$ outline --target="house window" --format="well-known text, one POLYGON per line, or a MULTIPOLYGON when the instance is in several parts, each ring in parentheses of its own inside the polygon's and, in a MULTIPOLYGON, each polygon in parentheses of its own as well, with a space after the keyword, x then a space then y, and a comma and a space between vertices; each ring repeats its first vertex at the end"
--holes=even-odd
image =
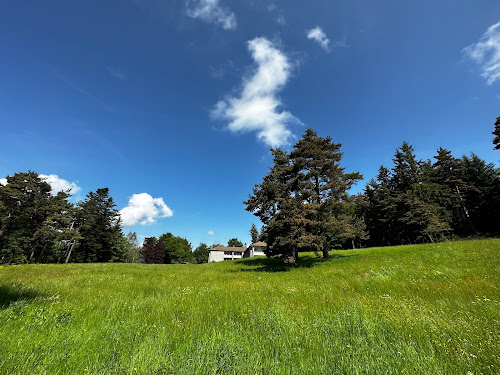
POLYGON ((224 255, 232 255, 232 252, 228 251, 224 251, 224 255))

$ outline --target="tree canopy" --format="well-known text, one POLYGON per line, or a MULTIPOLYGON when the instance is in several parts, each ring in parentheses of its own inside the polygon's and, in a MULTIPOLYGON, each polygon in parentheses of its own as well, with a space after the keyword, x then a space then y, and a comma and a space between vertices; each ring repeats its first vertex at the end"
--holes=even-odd
POLYGON ((319 256, 327 257, 332 243, 336 240, 335 229, 348 225, 346 214, 348 207, 346 200, 347 190, 362 177, 359 173, 346 173, 340 165, 342 154, 340 150, 341 145, 333 142, 330 137, 321 138, 311 129, 307 129, 304 135, 294 146, 290 153, 280 149, 271 149, 274 164, 261 183, 255 186, 247 201, 244 202, 246 209, 260 218, 264 225, 264 238, 268 245, 267 250, 268 256, 279 255, 287 262, 296 263, 299 251, 314 251, 319 256))

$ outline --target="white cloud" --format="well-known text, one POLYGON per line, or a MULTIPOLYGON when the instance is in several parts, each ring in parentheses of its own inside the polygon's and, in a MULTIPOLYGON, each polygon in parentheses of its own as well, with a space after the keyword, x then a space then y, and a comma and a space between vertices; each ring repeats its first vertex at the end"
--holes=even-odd
POLYGON ((5 178, 0 178, 0 185, 6 186, 7 184, 7 179, 5 178))
POLYGON ((126 227, 138 224, 146 225, 155 223, 157 218, 173 217, 173 212, 164 202, 163 198, 154 198, 150 195, 146 193, 141 193, 139 194, 133 194, 128 203, 128 206, 120 210, 122 225, 126 227))
POLYGON ((310 39, 314 40, 319 43, 324 50, 328 52, 330 50, 329 47, 330 40, 328 38, 321 28, 318 26, 308 31, 307 32, 307 38, 310 39))
POLYGON ((230 96, 218 102, 212 111, 212 117, 229 120, 228 129, 234 132, 256 131, 258 139, 273 147, 277 147, 287 143, 292 134, 286 126, 290 123, 300 123, 300 121, 290 113, 286 111, 280 111, 281 102, 277 95, 290 78, 291 66, 286 55, 267 39, 261 37, 248 41, 248 47, 253 59, 257 64, 257 68, 252 76, 243 79, 242 89, 239 97, 230 96))
POLYGON ((48 175, 40 174, 40 179, 44 180, 49 183, 52 189, 51 194, 55 195, 61 191, 67 192, 71 195, 77 194, 82 189, 76 183, 68 181, 62 178, 55 174, 48 175))
POLYGON ((463 51, 467 56, 481 65, 481 69, 482 71, 481 76, 486 79, 489 85, 493 84, 495 81, 500 80, 500 22, 491 26, 490 26, 482 36, 478 42, 467 47, 463 51))
POLYGON ((207 234, 210 236, 214 236, 216 234, 212 231, 209 231, 207 234))
POLYGON ((196 0, 192 1, 189 1, 187 5, 187 15, 193 18, 197 18, 209 23, 219 24, 224 30, 232 30, 236 29, 237 23, 235 14, 230 10, 219 5, 219 0, 196 0), (189 3, 194 3, 194 6, 190 7, 189 3))
POLYGON ((286 19, 283 15, 279 15, 276 19, 276 22, 282 26, 286 25, 286 19))

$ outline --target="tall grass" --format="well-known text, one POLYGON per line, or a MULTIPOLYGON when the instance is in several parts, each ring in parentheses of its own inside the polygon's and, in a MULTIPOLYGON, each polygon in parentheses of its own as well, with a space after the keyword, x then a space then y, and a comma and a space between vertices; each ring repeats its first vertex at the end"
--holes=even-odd
POLYGON ((1 267, 0 275, 0 373, 5 374, 276 374, 500 374, 500 240, 477 240, 424 245, 334 252, 327 261, 318 260, 308 254, 301 254, 300 266, 284 266, 272 259, 256 258, 205 265, 147 265, 113 264, 32 265, 1 267))

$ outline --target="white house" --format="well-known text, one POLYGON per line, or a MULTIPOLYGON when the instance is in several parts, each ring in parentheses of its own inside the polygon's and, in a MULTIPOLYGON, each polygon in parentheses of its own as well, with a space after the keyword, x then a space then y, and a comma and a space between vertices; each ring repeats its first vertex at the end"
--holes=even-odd
POLYGON ((219 262, 221 261, 238 259, 250 257, 265 255, 264 251, 267 245, 263 242, 257 242, 247 247, 234 247, 218 246, 211 249, 210 250, 208 261, 209 263, 214 262, 219 262))

